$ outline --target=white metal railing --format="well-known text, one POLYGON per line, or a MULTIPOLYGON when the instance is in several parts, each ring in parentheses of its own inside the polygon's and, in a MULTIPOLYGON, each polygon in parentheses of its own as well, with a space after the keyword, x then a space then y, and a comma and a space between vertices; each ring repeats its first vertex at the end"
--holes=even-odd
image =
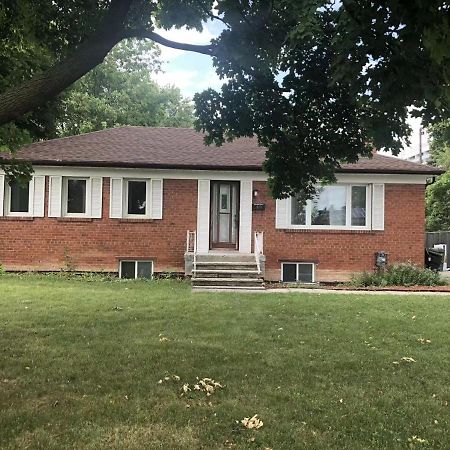
POLYGON ((186 252, 190 252, 193 253, 193 268, 194 272, 196 270, 197 254, 197 238, 196 231, 189 231, 188 229, 187 233, 186 248, 186 252))
POLYGON ((257 269, 259 274, 261 273, 260 260, 260 255, 263 254, 263 232, 255 232, 254 235, 254 252, 257 269))

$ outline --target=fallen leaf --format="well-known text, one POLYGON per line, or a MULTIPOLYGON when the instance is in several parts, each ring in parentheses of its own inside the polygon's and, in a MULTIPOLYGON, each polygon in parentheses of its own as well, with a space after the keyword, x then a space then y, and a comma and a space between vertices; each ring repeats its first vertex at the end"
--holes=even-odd
POLYGON ((245 428, 250 429, 258 429, 262 427, 263 425, 263 421, 258 418, 256 413, 255 415, 250 418, 245 417, 245 418, 241 420, 242 426, 243 424, 245 428))
POLYGON ((405 362, 414 363, 417 361, 414 358, 410 357, 402 357, 401 360, 405 362))

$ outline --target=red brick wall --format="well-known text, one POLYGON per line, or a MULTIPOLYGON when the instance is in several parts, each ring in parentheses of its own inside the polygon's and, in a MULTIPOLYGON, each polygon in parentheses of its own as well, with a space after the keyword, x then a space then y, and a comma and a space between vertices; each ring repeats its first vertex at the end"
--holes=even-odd
MULTIPOLYGON (((109 178, 103 178, 103 219, 36 218, 24 220, 9 218, 0 218, 0 263, 8 270, 59 270, 73 264, 75 270, 93 270, 116 271, 118 267, 118 257, 137 258, 151 258, 155 260, 155 271, 169 270, 184 271, 184 254, 186 243, 186 230, 195 230, 197 210, 197 180, 164 180, 163 209, 163 220, 122 220, 109 218, 109 178)), ((48 212, 48 176, 46 182, 46 200, 45 217, 48 212)))
MULTIPOLYGON (((155 271, 169 270, 184 271, 184 254, 186 242, 186 230, 196 230, 197 204, 197 180, 164 180, 163 219, 142 221, 109 219, 109 178, 104 178, 103 195, 103 219, 36 218, 23 220, 8 218, 0 218, 0 263, 8 270, 59 270, 73 264, 75 270, 94 270, 117 271, 119 257, 130 258, 151 258, 155 260, 155 271)), ((275 202, 270 198, 265 182, 254 182, 254 189, 260 190, 257 202, 266 204, 265 211, 253 211, 253 231, 264 231, 264 252, 266 256, 266 279, 280 280, 280 260, 317 261, 317 280, 338 280, 347 278, 350 273, 373 269, 375 251, 388 251, 390 262, 409 260, 422 266, 424 258, 424 185, 385 185, 385 231, 345 231, 275 230, 275 202)), ((46 191, 46 201, 45 216, 48 209, 46 191)))
POLYGON ((266 211, 253 211, 253 231, 264 231, 264 253, 266 257, 266 279, 280 280, 280 260, 317 261, 316 272, 318 281, 331 281, 345 279, 352 273, 372 269, 374 265, 374 253, 378 251, 388 251, 389 262, 403 262, 410 261, 423 266, 425 239, 424 185, 385 184, 385 231, 334 231, 298 230, 275 230, 275 202, 270 198, 265 182, 255 182, 253 188, 259 190, 257 202, 266 204, 266 211))

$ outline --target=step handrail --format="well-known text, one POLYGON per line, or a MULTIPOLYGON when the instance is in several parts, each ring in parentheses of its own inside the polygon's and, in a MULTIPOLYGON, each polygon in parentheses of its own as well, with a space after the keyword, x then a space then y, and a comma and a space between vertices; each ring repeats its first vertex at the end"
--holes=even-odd
POLYGON ((195 230, 193 233, 194 244, 193 261, 193 267, 194 275, 196 271, 197 257, 197 234, 195 230))
POLYGON ((186 247, 186 251, 187 253, 192 252, 193 254, 193 271, 195 274, 197 259, 197 235, 196 231, 193 231, 187 230, 186 247))
POLYGON ((256 264, 257 266, 258 274, 261 274, 260 260, 260 256, 262 253, 262 246, 260 246, 260 239, 263 240, 263 232, 256 232, 255 230, 254 237, 254 252, 256 264))

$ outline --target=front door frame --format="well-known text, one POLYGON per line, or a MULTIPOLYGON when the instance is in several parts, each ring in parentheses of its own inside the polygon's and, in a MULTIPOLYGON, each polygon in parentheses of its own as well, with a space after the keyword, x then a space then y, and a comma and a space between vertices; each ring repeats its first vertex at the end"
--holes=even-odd
POLYGON ((240 206, 240 181, 220 180, 210 180, 210 213, 209 224, 210 228, 209 239, 210 243, 209 248, 213 250, 216 249, 222 249, 239 250, 239 228, 240 206), (230 185, 230 217, 231 215, 229 236, 232 236, 233 232, 232 227, 234 227, 235 237, 235 243, 231 242, 226 243, 224 242, 214 242, 213 235, 214 237, 214 217, 216 217, 217 236, 219 233, 219 222, 218 218, 220 214, 219 210, 220 194, 220 188, 215 189, 215 186, 220 186, 221 184, 230 185), (216 211, 214 211, 214 205, 213 196, 217 193, 216 204, 216 211), (233 217, 233 211, 235 211, 235 217, 233 217))

